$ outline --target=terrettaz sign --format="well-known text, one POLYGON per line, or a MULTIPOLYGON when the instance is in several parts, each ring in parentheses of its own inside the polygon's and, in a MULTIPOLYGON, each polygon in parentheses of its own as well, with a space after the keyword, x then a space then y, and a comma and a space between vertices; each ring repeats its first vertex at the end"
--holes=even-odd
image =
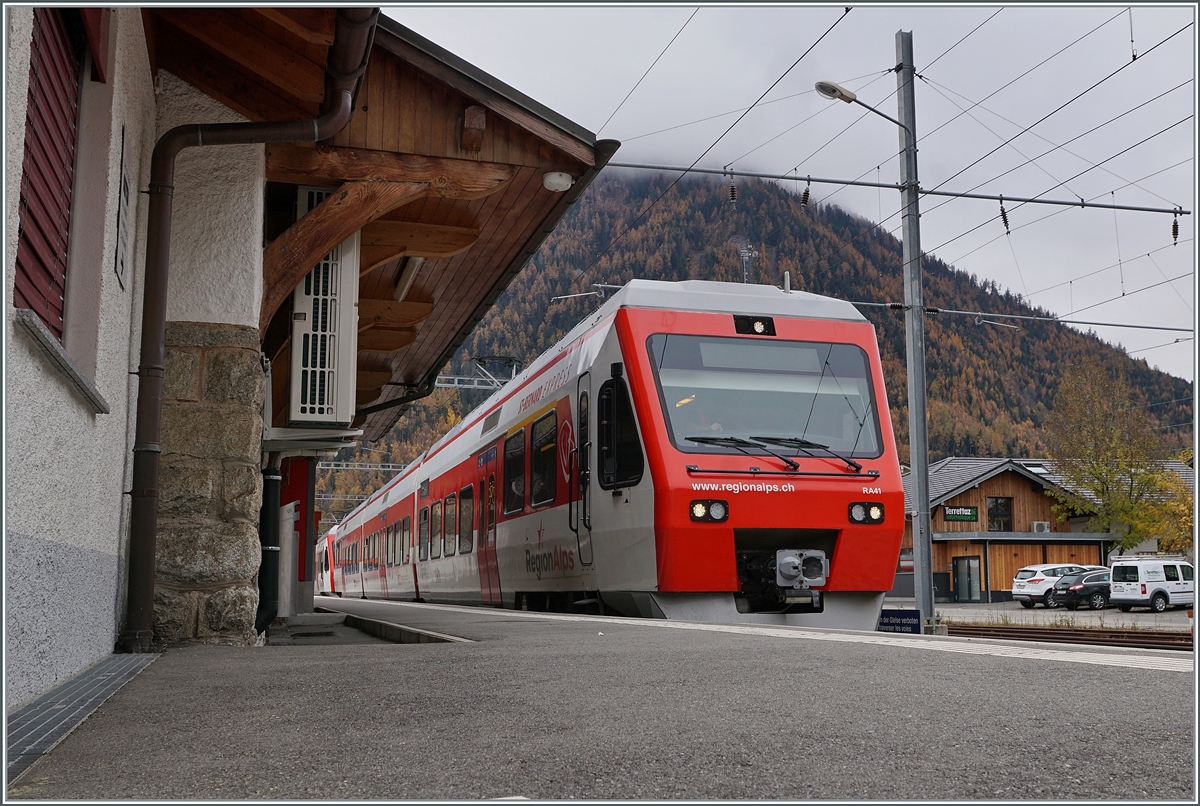
POLYGON ((943 511, 944 521, 978 522, 978 507, 974 506, 944 506, 943 511))

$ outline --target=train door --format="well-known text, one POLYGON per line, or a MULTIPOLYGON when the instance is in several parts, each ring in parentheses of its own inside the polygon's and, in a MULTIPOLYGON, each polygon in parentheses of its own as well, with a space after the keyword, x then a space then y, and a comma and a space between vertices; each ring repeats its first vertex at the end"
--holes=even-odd
POLYGON ((583 566, 590 566, 593 561, 591 534, 591 503, 590 488, 592 443, 590 437, 591 404, 590 395, 590 373, 584 372, 577 382, 577 423, 575 475, 573 489, 569 489, 570 501, 578 500, 577 508, 568 507, 568 516, 571 520, 571 528, 576 533, 580 561, 583 566))
POLYGON ((497 493, 496 484, 497 446, 492 446, 479 456, 480 480, 480 536, 478 544, 477 562, 479 567, 481 596, 483 603, 497 606, 501 606, 501 596, 496 549, 496 515, 497 493))

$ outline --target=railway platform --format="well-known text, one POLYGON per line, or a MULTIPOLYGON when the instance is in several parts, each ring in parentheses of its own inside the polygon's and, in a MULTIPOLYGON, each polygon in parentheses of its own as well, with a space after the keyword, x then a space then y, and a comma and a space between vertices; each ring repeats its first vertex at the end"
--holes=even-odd
POLYGON ((165 650, 8 787, 9 800, 231 799, 860 799, 1195 800, 1193 653, 929 636, 575 616, 407 603, 319 598, 317 604, 345 614, 320 617, 266 647, 184 646, 165 650), (368 623, 393 626, 390 640, 361 634, 368 623))

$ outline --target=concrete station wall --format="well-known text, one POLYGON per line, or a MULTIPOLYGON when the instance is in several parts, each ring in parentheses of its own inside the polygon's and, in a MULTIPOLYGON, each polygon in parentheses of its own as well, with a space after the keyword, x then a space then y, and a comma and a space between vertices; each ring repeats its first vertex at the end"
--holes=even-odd
POLYGON ((131 184, 141 188, 147 180, 155 133, 154 96, 139 9, 116 8, 111 21, 112 55, 107 86, 84 81, 85 106, 91 93, 111 93, 111 120, 98 132, 95 117, 79 137, 87 159, 100 161, 99 182, 74 207, 88 210, 98 248, 72 258, 67 294, 92 303, 86 314, 68 306, 68 343, 80 317, 90 316, 92 368, 87 368, 87 350, 71 345, 70 354, 111 409, 108 414, 95 414, 75 386, 14 320, 13 294, 33 15, 32 8, 5 7, 7 51, 6 75, 5 406, 5 686, 10 711, 112 652, 123 610, 125 537, 131 465, 132 427, 136 380, 130 373, 139 337, 146 209, 143 195, 132 199, 127 286, 122 288, 115 271, 117 199, 123 126, 131 184))

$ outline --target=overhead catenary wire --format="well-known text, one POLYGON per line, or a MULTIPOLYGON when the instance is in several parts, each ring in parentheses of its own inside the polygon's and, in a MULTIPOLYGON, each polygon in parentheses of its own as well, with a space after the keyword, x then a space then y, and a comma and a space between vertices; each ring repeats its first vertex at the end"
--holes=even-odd
MULTIPOLYGON (((1038 197, 1055 189, 1091 171, 1139 146, 1143 145, 1151 140, 1192 119, 1194 115, 1189 115, 1184 118, 1133 144, 1112 155, 1101 162, 1083 170, 1070 178, 1044 191, 1032 199, 1023 200, 1019 201, 1017 207, 1033 202, 1044 203, 1051 203, 1047 201, 1040 201, 1038 197)), ((928 250, 931 252, 941 248, 965 236, 994 221, 997 217, 992 217, 982 223, 928 250)), ((1078 203, 1081 208, 1088 205, 1081 198, 1078 203)), ((971 198, 973 194, 956 194, 961 197, 971 198)), ((1117 209, 1110 205, 1104 205, 1109 209, 1117 209)), ((936 205, 931 211, 943 205, 936 205)), ((1098 208, 1102 205, 1090 205, 1098 208)), ((926 193, 932 196, 932 191, 926 193)))
MULTIPOLYGON (((823 105, 817 112, 805 118, 733 160, 728 165, 733 165, 762 148, 787 134, 818 116, 829 111, 833 107, 829 105, 823 105)), ((865 89, 891 73, 891 70, 886 70, 881 73, 873 80, 857 91, 865 89)))
MULTIPOLYGON (((1056 289, 1069 284, 1113 269, 1117 267, 1116 263, 1108 266, 1085 273, 1072 278, 1038 290, 1029 294, 1030 297, 1052 290, 1056 289)), ((1152 251, 1156 252, 1169 248, 1173 245, 1169 244, 1152 251)), ((1132 258, 1135 260, 1141 257, 1150 257, 1152 253, 1148 253, 1138 258, 1132 258)), ((1185 243, 1192 242, 1189 238, 1185 243)))
MULTIPOLYGON (((979 103, 986 101, 1039 68, 1059 55, 1090 36, 1120 17, 1122 12, 1118 13, 1028 69, 984 97, 979 103)), ((918 143, 931 136, 966 113, 961 113, 941 124, 920 138, 918 143)))
POLYGON ((1003 6, 977 25, 965 35, 936 57, 927 65, 922 69, 929 69, 942 58, 960 45, 964 41, 993 19, 1004 10, 1003 6))
POLYGON ((843 12, 815 42, 806 49, 796 61, 749 107, 702 153, 694 160, 691 166, 672 181, 668 187, 636 215, 631 223, 613 238, 588 266, 576 276, 581 276, 594 268, 605 255, 671 190, 676 186, 683 176, 693 168, 752 110, 819 44, 824 40, 851 11, 851 7, 846 7, 843 12))
POLYGON ((1111 298, 1080 308, 1072 310, 1068 315, 1072 315, 1087 310, 1125 298, 1141 292, 1193 276, 1191 272, 1184 274, 1128 292, 1124 292, 1119 296, 1111 298))
POLYGON ((629 98, 656 65, 666 53, 679 36, 699 11, 699 7, 697 7, 688 18, 683 25, 659 55, 647 69, 600 128, 597 132, 597 137, 600 134, 629 98))
MULTIPOLYGON (((989 151, 935 186, 934 190, 939 188, 996 152, 1010 141, 1014 140, 1051 117, 1118 74, 1134 62, 1130 62, 1125 64, 1079 93, 1023 129, 1007 140, 989 151)), ((1192 27, 1194 23, 1189 23, 1153 46, 1143 55, 1147 55, 1180 34, 1192 27)))
MULTIPOLYGON (((1176 332, 1193 333, 1195 329, 1152 325, 1144 325, 1123 323, 1073 320, 1050 316, 1023 315, 998 313, 979 311, 970 311, 924 306, 925 312, 931 314, 961 315, 975 317, 987 317, 995 319, 1011 319, 1031 321, 1041 321, 1062 324, 1069 324, 1176 332)), ((887 303, 864 301, 850 301, 852 305, 858 306, 886 308, 894 310, 904 310, 904 303, 887 303)))
MULTIPOLYGON (((1106 121, 1091 128, 1060 144, 1053 141, 1036 132, 1030 132, 1031 135, 1055 146, 1033 158, 1026 158, 1025 162, 1008 169, 986 180, 975 185, 972 189, 976 189, 999 179, 1033 162, 1037 168, 1035 161, 1056 151, 1061 150, 1073 157, 1081 160, 1086 163, 1092 163, 1089 159, 1066 148, 1067 145, 1092 133, 1153 102, 1192 83, 1193 79, 1189 78, 1181 83, 1140 104, 1125 111, 1106 121)), ((918 76, 936 92, 944 97, 947 97, 941 90, 954 94, 969 102, 970 99, 948 87, 923 76, 918 76)), ((1170 200, 1141 186, 1136 182, 1130 182, 1123 177, 1108 169, 1104 169, 1106 173, 1128 183, 1123 187, 1135 186, 1147 193, 1161 199, 1169 204, 1176 204, 1170 200)), ((1021 125, 984 106, 983 110, 1015 126, 1021 125)), ((950 102, 955 103, 952 99, 947 98, 950 102)), ((979 121, 972 116, 972 119, 979 121)), ((1048 175, 1050 174, 1042 169, 1048 175)), ((1018 149, 1017 153, 1021 153, 1018 149)))
MULTIPOLYGON (((622 138, 622 143, 628 143, 632 141, 668 132, 746 111, 751 107, 741 107, 735 109, 653 131, 633 136, 622 138)), ((815 89, 809 89, 759 103, 757 108, 761 108, 805 95, 815 94, 815 89)), ((891 74, 891 68, 881 71, 876 71, 847 80, 848 83, 857 81, 874 76, 878 73, 885 75, 891 74)))

